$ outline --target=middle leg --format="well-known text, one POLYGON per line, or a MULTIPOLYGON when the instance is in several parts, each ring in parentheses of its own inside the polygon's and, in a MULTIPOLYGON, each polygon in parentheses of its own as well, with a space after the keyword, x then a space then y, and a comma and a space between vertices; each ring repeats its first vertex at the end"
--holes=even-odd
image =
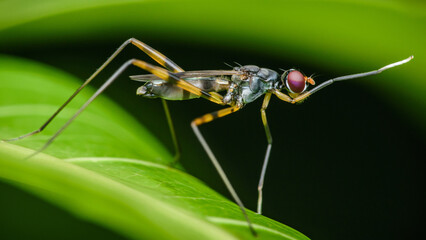
POLYGON ((231 106, 233 107, 226 108, 212 113, 206 114, 200 117, 193 120, 191 126, 194 132, 210 159, 233 198, 240 208, 244 216, 253 235, 257 237, 257 234, 253 227, 253 226, 247 214, 244 206, 238 195, 229 180, 217 159, 210 148, 203 136, 199 130, 198 126, 212 121, 218 118, 220 118, 239 110, 239 107, 235 106, 231 106))
MULTIPOLYGON (((183 72, 184 70, 179 66, 171 60, 161 53, 154 49, 148 45, 134 38, 127 40, 144 52, 155 61, 169 70, 173 72, 183 72)), ((175 152, 173 164, 178 163, 180 156, 180 149, 175 130, 171 115, 168 106, 166 99, 161 99, 163 107, 166 117, 172 139, 175 152)))
POLYGON ((258 196, 257 213, 260 214, 262 213, 263 190, 264 180, 269 159, 272 146, 272 137, 267 120, 266 114, 266 110, 268 106, 271 97, 271 93, 266 93, 262 106, 261 111, 261 115, 264 128, 267 139, 268 144, 263 164, 259 181, 258 188, 258 196))

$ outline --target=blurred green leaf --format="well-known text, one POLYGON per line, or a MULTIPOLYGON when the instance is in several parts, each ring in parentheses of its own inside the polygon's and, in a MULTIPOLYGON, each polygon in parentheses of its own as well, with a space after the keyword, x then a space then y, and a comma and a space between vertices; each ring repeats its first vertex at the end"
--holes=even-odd
MULTIPOLYGON (((24 159, 33 152, 29 149, 6 143, 0 143, 0 177, 13 183, 26 190, 34 193, 82 218, 104 225, 130 238, 140 239, 253 239, 238 207, 207 187, 198 180, 180 171, 170 167, 171 157, 146 130, 106 98, 100 97, 45 151, 53 155, 41 153, 29 159, 24 159), (51 156, 61 156, 62 160, 51 156)), ((18 136, 38 127, 76 87, 76 79, 45 66, 19 59, 3 57, 0 60, 0 130, 2 137, 18 136)), ((265 217, 249 212, 250 218, 259 233, 259 239, 307 239, 304 235, 286 226, 265 217)), ((61 114, 54 126, 50 126, 42 133, 15 143, 37 150, 55 130, 58 126, 64 123, 75 110, 75 104, 81 104, 93 91, 88 89, 65 114, 61 114)))

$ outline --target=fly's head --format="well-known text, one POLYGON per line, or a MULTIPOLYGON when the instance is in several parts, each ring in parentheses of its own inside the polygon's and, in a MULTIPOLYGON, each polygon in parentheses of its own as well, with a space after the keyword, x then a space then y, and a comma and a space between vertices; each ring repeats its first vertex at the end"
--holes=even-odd
POLYGON ((289 94, 292 98, 296 97, 305 91, 309 85, 315 85, 315 82, 312 77, 308 77, 299 71, 294 69, 290 69, 290 70, 284 72, 281 77, 281 82, 283 86, 282 87, 286 86, 285 87, 289 93, 289 94))

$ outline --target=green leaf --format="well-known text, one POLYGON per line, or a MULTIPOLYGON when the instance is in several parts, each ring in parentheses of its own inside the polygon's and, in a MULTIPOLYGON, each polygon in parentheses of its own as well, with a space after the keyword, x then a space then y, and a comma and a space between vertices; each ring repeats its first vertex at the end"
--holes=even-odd
MULTIPOLYGON (((33 151, 27 148, 39 149, 46 141, 90 95, 93 91, 88 89, 62 114, 44 132, 17 142, 20 146, 7 143, 0 143, 0 178, 5 179, 26 190, 42 197, 53 204, 65 209, 80 217, 97 223, 112 229, 130 238, 143 239, 248 239, 252 237, 238 207, 232 202, 210 189, 197 179, 181 171, 170 167, 172 157, 148 131, 112 102, 104 97, 97 99, 45 152, 26 159, 33 151)), ((0 58, 0 132, 2 138, 15 137, 37 128, 75 89, 78 81, 70 76, 45 66, 20 59, 9 58, 4 56, 0 58)), ((260 215, 249 212, 249 216, 259 234, 259 239, 309 239, 300 233, 284 225, 260 215)))

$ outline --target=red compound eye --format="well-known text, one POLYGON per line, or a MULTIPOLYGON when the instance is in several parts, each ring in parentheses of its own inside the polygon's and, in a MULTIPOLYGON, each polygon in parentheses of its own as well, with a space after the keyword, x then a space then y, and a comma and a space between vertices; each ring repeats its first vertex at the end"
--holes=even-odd
POLYGON ((306 83, 304 75, 300 72, 296 70, 292 70, 287 76, 286 79, 287 87, 294 93, 300 93, 304 91, 306 87, 306 83))

